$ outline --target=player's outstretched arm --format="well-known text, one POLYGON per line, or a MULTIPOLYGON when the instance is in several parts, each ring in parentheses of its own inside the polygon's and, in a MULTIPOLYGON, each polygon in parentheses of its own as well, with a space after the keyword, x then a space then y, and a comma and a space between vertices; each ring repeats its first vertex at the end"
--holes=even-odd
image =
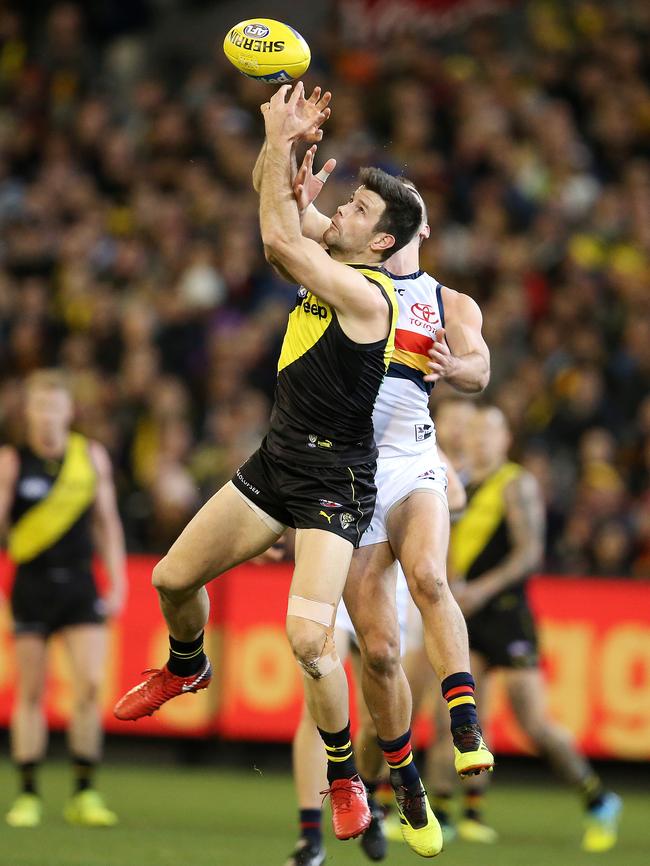
POLYGON ((302 235, 299 211, 292 187, 290 165, 293 142, 304 133, 305 121, 297 111, 298 100, 302 92, 302 85, 299 81, 287 102, 288 86, 281 87, 267 105, 264 113, 267 137, 267 146, 263 166, 260 201, 260 227, 267 260, 281 272, 295 282, 306 286, 319 297, 351 320, 374 318, 387 321, 387 304, 380 291, 368 282, 358 271, 332 259, 318 244, 302 235))
POLYGON ((118 511, 110 458, 105 448, 97 442, 92 442, 90 447, 92 459, 97 472, 97 489, 93 517, 93 527, 97 550, 106 568, 110 583, 109 593, 104 600, 107 614, 113 616, 119 614, 125 602, 127 590, 126 571, 126 554, 124 534, 118 511))
POLYGON ((429 366, 431 373, 424 377, 426 381, 433 382, 443 379, 458 390, 467 393, 477 393, 485 389, 489 381, 490 373, 490 359, 489 350, 482 335, 482 317, 480 309, 474 300, 466 295, 443 286, 442 292, 445 314, 445 329, 438 330, 434 347, 429 351, 430 359, 429 366))

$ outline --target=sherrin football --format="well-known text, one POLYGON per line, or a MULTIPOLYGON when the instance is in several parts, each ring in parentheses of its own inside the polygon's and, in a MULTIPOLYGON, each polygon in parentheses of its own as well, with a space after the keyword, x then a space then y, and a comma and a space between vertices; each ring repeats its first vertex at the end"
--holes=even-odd
POLYGON ((232 27, 225 36, 223 48, 227 58, 239 71, 251 78, 271 84, 290 82, 301 77, 308 68, 311 58, 309 46, 300 34, 288 25, 272 19, 260 18, 246 20, 232 27))

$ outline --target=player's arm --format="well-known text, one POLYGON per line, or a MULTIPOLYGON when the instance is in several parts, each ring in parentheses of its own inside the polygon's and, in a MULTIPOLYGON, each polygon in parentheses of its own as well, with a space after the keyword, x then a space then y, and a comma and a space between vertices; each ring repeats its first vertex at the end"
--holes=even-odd
MULTIPOLYGON (((15 449, 10 446, 2 446, 0 450, 0 539, 4 539, 8 527, 9 515, 12 504, 19 471, 19 460, 15 449)), ((0 603, 3 598, 3 591, 0 585, 0 603)))
MULTIPOLYGON (((331 92, 322 93, 321 88, 316 86, 309 98, 305 99, 303 93, 298 100, 298 109, 304 117, 311 118, 312 126, 302 135, 301 140, 312 145, 307 151, 299 169, 296 162, 295 145, 292 151, 292 184, 299 208, 303 236, 307 237, 321 244, 323 236, 330 224, 330 219, 321 213, 313 204, 327 179, 336 166, 336 160, 330 158, 316 176, 312 174, 313 159, 316 149, 315 142, 322 140, 323 132, 320 125, 328 115, 331 92)), ((266 150, 265 140, 256 161, 252 176, 253 186, 256 192, 260 192, 263 168, 266 150)), ((266 107, 265 103, 262 107, 263 114, 266 107)))
POLYGON ((457 473, 448 458, 439 446, 438 453, 441 460, 446 465, 447 480, 448 484, 447 489, 447 497, 450 514, 452 517, 465 509, 467 498, 466 492, 462 483, 457 473))
POLYGON ((424 377, 426 381, 434 382, 442 378, 457 390, 467 393, 479 393, 488 385, 490 374, 490 359, 489 350, 482 335, 482 317, 480 309, 474 300, 467 295, 443 287, 442 292, 445 311, 445 329, 438 329, 434 346, 429 352, 431 373, 424 377))
POLYGON ((90 446, 92 459, 97 473, 97 486, 93 517, 93 528, 97 550, 103 561, 110 581, 110 591, 105 601, 107 615, 118 615, 123 607, 127 592, 125 539, 117 505, 112 469, 110 458, 105 448, 97 442, 92 442, 90 446))
POLYGON ((4 537, 8 526, 9 514, 12 505, 17 478, 18 478, 19 466, 18 456, 15 449, 10 446, 5 446, 0 449, 0 537, 4 537))
POLYGON ((464 613, 468 615, 483 607, 493 596, 522 581, 532 572, 540 567, 543 559, 545 532, 545 510, 540 490, 535 478, 529 472, 522 472, 504 488, 505 516, 511 543, 511 551, 496 567, 465 585, 457 599, 464 613))
POLYGON ((300 120, 295 113, 297 97, 303 86, 298 82, 289 100, 284 101, 289 87, 284 86, 273 96, 264 115, 267 129, 267 145, 263 168, 260 201, 260 227, 267 260, 295 283, 307 286, 315 294, 350 319, 387 318, 387 305, 382 293, 365 279, 358 271, 332 259, 319 244, 302 236, 298 206, 292 190, 290 163, 293 140, 300 135, 300 120))
MULTIPOLYGON (((324 166, 315 176, 312 172, 313 160, 316 149, 315 144, 306 151, 300 169, 297 165, 295 153, 295 146, 292 150, 291 163, 292 188, 298 205, 302 235, 320 244, 323 240, 324 235, 331 223, 330 218, 321 213, 313 203, 336 165, 336 161, 332 159, 328 160, 324 166)), ((258 156, 252 174, 252 180, 255 191, 260 193, 266 148, 265 140, 258 156)))

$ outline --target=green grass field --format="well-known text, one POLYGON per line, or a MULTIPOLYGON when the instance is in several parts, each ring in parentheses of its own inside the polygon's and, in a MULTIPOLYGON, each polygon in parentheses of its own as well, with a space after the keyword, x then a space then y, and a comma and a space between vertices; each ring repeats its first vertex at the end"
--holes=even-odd
MULTIPOLYGON (((44 823, 37 830, 16 830, 0 825, 0 866, 282 866, 294 840, 295 809, 291 783, 287 775, 251 769, 225 772, 213 768, 137 767, 120 764, 104 767, 100 784, 111 806, 121 814, 120 826, 107 830, 86 830, 67 827, 60 814, 70 783, 67 767, 56 761, 43 769, 41 786, 47 809, 44 823)), ((547 790, 526 784, 495 784, 490 796, 489 819, 502 835, 502 842, 488 848, 455 841, 437 860, 446 866, 477 864, 484 866, 579 866, 596 861, 609 866, 644 866, 650 863, 650 795, 618 787, 626 802, 619 846, 605 856, 580 853, 581 812, 575 797, 549 780, 547 790)), ((339 866, 367 863, 356 842, 340 843, 332 838, 327 830, 328 864, 339 866)), ((13 795, 15 783, 9 763, 0 762, 0 789, 4 807, 13 795)), ((391 845, 388 864, 415 864, 419 859, 402 845, 391 845)))

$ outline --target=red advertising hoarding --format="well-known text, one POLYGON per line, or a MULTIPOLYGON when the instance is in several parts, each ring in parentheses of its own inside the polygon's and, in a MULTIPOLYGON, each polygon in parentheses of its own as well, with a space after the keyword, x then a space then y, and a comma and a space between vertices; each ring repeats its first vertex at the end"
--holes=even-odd
MULTIPOLYGON (((284 616, 291 573, 289 566, 241 566, 211 584, 212 614, 206 638, 216 674, 212 687, 196 695, 183 696, 165 705, 155 716, 132 723, 118 722, 110 711, 120 693, 136 683, 142 670, 159 665, 166 657, 167 634, 149 578, 154 560, 148 557, 129 558, 130 595, 126 612, 111 628, 111 649, 103 698, 106 729, 115 733, 185 736, 217 735, 235 740, 289 741, 295 728, 301 704, 302 675, 292 657, 284 633, 284 616)), ((530 582, 530 597, 539 625, 552 715, 567 726, 587 753, 593 756, 650 760, 650 582, 539 577, 530 582)), ((497 673, 490 715, 491 743, 498 752, 518 753, 529 749, 507 707, 497 673)), ((70 708, 70 680, 61 645, 53 639, 47 709, 51 726, 63 727, 70 708)), ((0 606, 0 727, 9 724, 14 677, 8 605, 0 606)), ((5 561, 0 566, 5 579, 0 583, 6 590, 8 569, 5 561)), ((426 723, 418 730, 428 732, 426 723)))

